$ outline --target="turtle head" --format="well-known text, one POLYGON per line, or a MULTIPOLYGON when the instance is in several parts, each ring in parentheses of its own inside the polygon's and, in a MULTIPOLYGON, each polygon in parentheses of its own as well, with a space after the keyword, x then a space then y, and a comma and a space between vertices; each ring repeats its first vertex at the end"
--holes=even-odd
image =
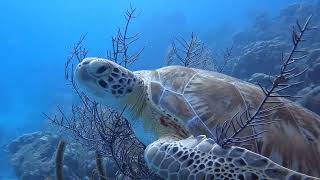
POLYGON ((75 81, 88 95, 96 100, 101 103, 110 105, 111 102, 118 103, 126 99, 128 95, 132 93, 135 87, 137 79, 133 73, 125 68, 111 61, 105 59, 97 58, 86 58, 80 62, 76 68, 74 74, 75 81))

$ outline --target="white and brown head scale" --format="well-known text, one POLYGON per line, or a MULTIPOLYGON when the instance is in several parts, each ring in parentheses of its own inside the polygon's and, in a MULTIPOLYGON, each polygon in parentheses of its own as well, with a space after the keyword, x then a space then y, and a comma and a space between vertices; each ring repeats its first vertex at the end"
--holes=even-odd
POLYGON ((114 97, 119 98, 117 97, 122 97, 132 92, 134 87, 137 80, 133 74, 133 73, 115 63, 111 61, 106 61, 102 59, 96 58, 86 58, 78 65, 76 69, 75 74, 76 81, 84 87, 89 93, 95 92, 97 97, 105 97, 109 96, 109 98, 114 97))

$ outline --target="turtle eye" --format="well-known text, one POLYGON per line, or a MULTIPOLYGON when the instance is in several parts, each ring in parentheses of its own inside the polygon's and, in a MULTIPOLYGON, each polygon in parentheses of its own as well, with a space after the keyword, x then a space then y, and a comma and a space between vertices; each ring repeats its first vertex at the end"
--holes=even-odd
POLYGON ((106 71, 107 70, 107 66, 103 65, 104 66, 99 67, 96 72, 96 74, 100 74, 106 71))

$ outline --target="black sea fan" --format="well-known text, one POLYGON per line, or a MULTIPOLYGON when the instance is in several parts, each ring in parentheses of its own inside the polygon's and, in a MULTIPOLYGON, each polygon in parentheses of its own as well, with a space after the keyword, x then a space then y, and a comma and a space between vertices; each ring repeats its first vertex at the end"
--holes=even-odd
POLYGON ((283 101, 273 100, 273 98, 300 98, 286 94, 279 94, 283 91, 294 86, 299 85, 303 83, 303 81, 294 82, 294 79, 300 76, 305 73, 307 69, 297 72, 297 68, 295 65, 296 62, 305 58, 306 55, 299 56, 296 54, 306 53, 306 50, 299 47, 299 44, 304 41, 303 37, 306 31, 316 29, 315 27, 309 27, 312 16, 311 14, 306 21, 303 26, 297 21, 296 26, 293 30, 292 35, 292 41, 293 45, 291 50, 288 56, 281 55, 282 65, 279 74, 275 76, 274 80, 270 80, 272 84, 270 88, 264 87, 262 85, 258 84, 265 95, 263 99, 260 104, 254 112, 250 112, 250 107, 248 104, 246 109, 242 112, 236 113, 230 120, 226 120, 222 125, 218 125, 215 130, 216 138, 216 142, 223 147, 224 146, 239 143, 241 144, 261 137, 259 136, 266 131, 258 132, 248 136, 240 136, 240 133, 244 131, 245 128, 251 127, 265 125, 278 122, 278 119, 267 120, 267 118, 272 116, 274 113, 274 111, 283 107, 283 101), (271 104, 271 107, 264 108, 267 104, 271 104))

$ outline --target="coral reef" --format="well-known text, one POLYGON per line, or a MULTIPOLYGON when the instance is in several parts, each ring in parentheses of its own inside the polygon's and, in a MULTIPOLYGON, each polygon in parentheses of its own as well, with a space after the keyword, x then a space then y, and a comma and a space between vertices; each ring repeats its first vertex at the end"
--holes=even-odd
MULTIPOLYGON (((58 113, 52 116, 45 114, 48 120, 55 126, 65 130, 65 133, 72 137, 72 140, 77 142, 84 146, 97 152, 96 163, 97 167, 94 172, 93 176, 105 179, 105 174, 109 175, 109 172, 104 172, 100 162, 101 157, 110 157, 119 170, 115 173, 118 177, 134 179, 158 178, 155 174, 147 168, 143 155, 145 145, 137 139, 127 119, 123 117, 121 112, 116 111, 110 107, 98 103, 93 99, 89 98, 77 85, 74 80, 73 74, 75 65, 82 61, 86 56, 88 52, 84 45, 84 40, 86 35, 80 37, 80 40, 74 44, 72 51, 65 63, 65 78, 75 94, 79 98, 79 102, 73 104, 70 112, 58 105, 58 113)), ((125 28, 119 28, 117 34, 112 37, 112 49, 107 52, 107 58, 125 67, 129 66, 133 63, 138 60, 140 54, 144 48, 138 50, 133 52, 129 51, 131 47, 139 38, 139 33, 130 37, 128 28, 132 20, 137 17, 136 10, 130 6, 127 10, 125 14, 126 23, 125 28)))
POLYGON ((96 151, 96 165, 99 177, 100 180, 107 180, 105 171, 104 170, 103 164, 102 160, 103 158, 100 152, 98 151, 96 151))
POLYGON ((320 62, 315 64, 307 71, 307 77, 310 82, 316 84, 320 84, 320 62))
MULTIPOLYGON (((38 132, 27 134, 20 136, 8 145, 8 149, 11 163, 18 178, 22 180, 34 180, 55 179, 55 154, 60 138, 59 136, 50 133, 38 132)), ((69 143, 65 148, 63 164, 63 174, 64 180, 85 179, 89 179, 89 178, 96 167, 95 156, 95 151, 89 151, 77 143, 69 143)), ((117 169, 114 163, 104 156, 103 163, 107 169, 107 173, 111 178, 115 178, 114 176, 116 173, 117 169)))
MULTIPOLYGON (((307 87, 298 92, 298 95, 300 95, 304 97, 297 101, 303 106, 318 114, 320 114, 320 86, 315 86, 317 87, 312 86, 308 86, 310 87, 307 87)), ((319 75, 318 77, 320 77, 319 75)))
MULTIPOLYGON (((70 131, 78 141, 57 147, 61 137, 50 133, 38 132, 21 136, 8 145, 10 160, 18 177, 24 180, 63 179, 84 179, 104 179, 108 178, 115 179, 116 173, 118 177, 129 178, 142 178, 155 176, 145 168, 142 156, 144 146, 136 140, 132 131, 126 120, 121 118, 111 110, 96 104, 74 86, 73 87, 83 104, 73 106, 71 117, 66 117, 63 112, 59 111, 62 117, 61 121, 55 118, 48 118, 56 125, 70 131), (95 139, 94 143, 89 139, 95 139), (58 175, 55 174, 56 169, 58 175), (137 148, 132 148, 131 145, 137 148)), ((320 3, 316 4, 299 4, 293 5, 283 10, 278 17, 271 19, 267 15, 263 14, 257 18, 254 26, 246 31, 236 34, 233 39, 235 44, 230 50, 230 55, 232 49, 232 63, 235 63, 231 73, 235 76, 253 83, 259 82, 263 87, 270 86, 275 79, 272 75, 280 71, 281 66, 280 59, 282 52, 290 50, 291 45, 288 28, 295 23, 296 19, 305 20, 309 14, 315 14, 311 25, 319 25, 320 15, 314 12, 320 12, 320 3)), ((307 88, 298 87, 290 93, 304 96, 297 102, 319 114, 320 98, 320 36, 315 36, 309 41, 302 47, 310 50, 310 56, 298 64, 297 72, 301 71, 306 63, 309 68, 305 76, 307 88)), ((174 44, 167 58, 167 64, 177 64, 211 70, 216 69, 220 72, 224 72, 226 64, 219 67, 214 67, 211 53, 204 44, 192 34, 190 42, 180 38, 180 50, 178 41, 174 44), (190 47, 186 57, 179 54, 183 46, 190 47), (206 59, 200 64, 199 59, 206 59)), ((113 48, 108 54, 108 58, 127 67, 136 61, 144 48, 132 54, 128 52, 128 45, 137 40, 138 36, 134 34, 132 39, 126 39, 127 29, 135 10, 131 8, 127 13, 127 21, 125 30, 112 38, 113 48)), ((85 35, 73 48, 74 52, 66 62, 66 70, 73 70, 72 61, 75 59, 79 61, 86 57, 87 51, 82 45, 85 35), (74 56, 79 54, 84 56, 74 56)), ((223 61, 228 64, 230 56, 224 56, 223 61)), ((66 72, 66 79, 72 79, 71 75, 66 72)))
POLYGON ((60 142, 59 142, 55 157, 55 167, 56 165, 55 172, 56 178, 57 180, 61 180, 65 179, 63 177, 63 161, 64 153, 66 145, 66 142, 64 140, 60 140, 60 142))
MULTIPOLYGON (((290 47, 291 41, 290 31, 289 27, 296 24, 296 20, 302 21, 307 18, 310 14, 314 14, 311 24, 315 26, 320 25, 320 16, 318 12, 320 11, 320 4, 295 4, 283 9, 280 13, 280 15, 272 19, 268 17, 260 18, 258 17, 254 25, 245 31, 237 33, 233 38, 235 46, 235 60, 237 63, 233 75, 242 79, 248 79, 252 74, 257 73, 274 74, 274 72, 278 72, 280 59, 281 55, 283 51, 288 51, 290 47), (260 66, 263 62, 264 66, 260 66)), ((309 52, 311 52, 309 57, 306 62, 307 62, 311 65, 319 57, 319 53, 320 37, 312 33, 305 38, 311 40, 302 47, 307 48, 309 52), (313 36, 312 39, 308 37, 313 36)))
POLYGON ((208 46, 203 43, 194 33, 191 33, 191 39, 187 40, 183 38, 176 38, 176 40, 172 42, 171 47, 168 52, 165 59, 165 64, 166 66, 173 65, 178 65, 188 67, 204 69, 209 70, 213 70, 215 69, 214 64, 214 60, 212 56, 212 53, 208 46))
MULTIPOLYGON (((277 17, 272 18, 265 14, 258 16, 253 26, 242 32, 237 33, 233 38, 234 44, 235 44, 233 61, 235 65, 234 70, 231 74, 236 77, 256 84, 257 81, 261 81, 261 84, 265 85, 267 76, 271 75, 272 76, 279 72, 281 65, 281 56, 284 51, 288 52, 290 49, 291 40, 292 38, 289 33, 292 29, 288 28, 296 24, 297 20, 301 22, 311 14, 313 15, 311 26, 319 27, 320 23, 320 16, 318 12, 320 11, 320 3, 308 2, 292 5, 282 10, 277 17)), ((312 98, 314 93, 315 92, 309 93, 305 91, 313 89, 312 87, 320 85, 320 36, 316 35, 319 31, 314 31, 313 33, 309 33, 305 38, 309 41, 300 47, 309 51, 301 53, 302 56, 307 55, 303 60, 297 63, 297 72, 308 67, 306 73, 298 79, 305 82, 299 86, 292 88, 285 92, 292 95, 296 94, 304 89, 305 94, 299 93, 304 99, 299 101, 302 105, 319 114, 319 107, 314 106, 320 103, 320 99, 312 98), (312 88, 303 88, 310 86, 312 88)))
POLYGON ((272 81, 274 80, 274 77, 269 75, 267 75, 263 73, 254 73, 250 78, 248 81, 251 83, 256 84, 260 83, 263 87, 270 87, 268 86, 272 85, 272 81))

